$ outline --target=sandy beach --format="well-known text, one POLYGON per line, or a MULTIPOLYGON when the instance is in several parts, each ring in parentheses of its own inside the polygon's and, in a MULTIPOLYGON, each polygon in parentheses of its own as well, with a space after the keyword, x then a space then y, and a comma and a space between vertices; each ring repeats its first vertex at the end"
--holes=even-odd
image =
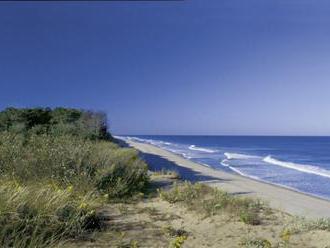
POLYGON ((302 193, 278 186, 265 183, 251 179, 238 175, 232 174, 217 170, 212 169, 200 164, 193 162, 182 157, 152 145, 129 141, 129 145, 139 150, 144 158, 148 163, 152 170, 169 169, 178 171, 183 179, 195 182, 202 182, 217 187, 219 187, 233 194, 237 194, 258 197, 269 203, 270 206, 293 215, 303 216, 309 218, 323 218, 330 217, 330 202, 325 200, 302 193))

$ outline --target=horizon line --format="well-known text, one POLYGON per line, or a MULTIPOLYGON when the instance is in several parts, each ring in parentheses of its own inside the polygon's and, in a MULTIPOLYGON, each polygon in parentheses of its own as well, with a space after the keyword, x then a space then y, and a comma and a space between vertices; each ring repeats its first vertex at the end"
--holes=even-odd
POLYGON ((258 134, 254 135, 246 134, 113 134, 113 136, 230 136, 245 137, 243 136, 250 137, 330 137, 330 135, 270 135, 258 134))

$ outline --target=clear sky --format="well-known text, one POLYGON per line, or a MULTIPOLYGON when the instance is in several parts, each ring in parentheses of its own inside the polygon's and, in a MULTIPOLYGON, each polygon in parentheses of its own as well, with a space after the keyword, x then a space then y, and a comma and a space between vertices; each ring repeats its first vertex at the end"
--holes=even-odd
POLYGON ((102 110, 108 113, 112 132, 116 134, 192 134, 301 135, 330 135, 330 0, 187 0, 175 2, 110 2, 32 3, 16 2, 0 4, 0 109, 7 107, 64 106, 102 110))

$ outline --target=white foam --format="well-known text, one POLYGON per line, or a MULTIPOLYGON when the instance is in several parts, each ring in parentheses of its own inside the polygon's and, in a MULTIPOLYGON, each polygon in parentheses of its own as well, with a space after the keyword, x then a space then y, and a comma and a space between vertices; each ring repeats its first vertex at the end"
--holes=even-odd
POLYGON ((158 141, 162 144, 168 145, 172 145, 171 144, 170 142, 158 141))
MULTIPOLYGON (((246 177, 257 180, 261 180, 260 179, 259 177, 249 175, 244 173, 238 169, 234 167, 230 166, 229 162, 228 164, 229 160, 228 159, 224 159, 219 163, 222 165, 229 168, 230 169, 240 175, 246 177)), ((242 155, 241 153, 240 155, 242 155)))
POLYGON ((143 143, 148 142, 148 140, 139 138, 137 137, 127 137, 128 140, 131 140, 143 143))
POLYGON ((231 153, 225 152, 224 154, 228 160, 233 159, 247 159, 260 158, 257 156, 250 155, 235 153, 231 153))
POLYGON ((127 140, 130 140, 135 141, 141 143, 146 143, 151 144, 157 146, 159 145, 157 141, 155 140, 150 139, 146 139, 135 137, 126 137, 127 140))
POLYGON ((223 159, 220 163, 222 165, 226 167, 230 167, 230 166, 227 162, 229 161, 227 159, 223 159))
POLYGON ((214 153, 218 151, 215 150, 208 149, 206 148, 198 147, 194 145, 190 145, 189 148, 191 150, 200 151, 208 153, 214 153))
POLYGON ((244 173, 238 169, 231 166, 228 166, 231 170, 242 176, 256 180, 260 180, 260 178, 255 176, 248 175, 244 173))
POLYGON ((203 165, 207 167, 211 168, 210 165, 204 163, 200 163, 203 165))
POLYGON ((310 165, 299 164, 291 162, 281 161, 271 157, 272 156, 268 156, 264 158, 263 161, 270 164, 277 165, 283 167, 292 169, 311 174, 313 174, 321 176, 330 178, 330 171, 322 169, 318 167, 310 165))
POLYGON ((192 157, 189 156, 185 153, 181 153, 183 157, 187 159, 191 159, 192 157))

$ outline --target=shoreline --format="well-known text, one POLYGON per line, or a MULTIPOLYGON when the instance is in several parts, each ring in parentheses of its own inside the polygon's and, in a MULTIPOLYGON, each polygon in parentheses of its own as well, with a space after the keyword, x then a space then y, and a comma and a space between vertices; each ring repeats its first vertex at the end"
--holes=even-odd
MULTIPOLYGON (((233 194, 237 194, 257 197, 269 203, 270 207, 283 211, 292 215, 298 215, 310 218, 330 218, 330 201, 321 197, 312 195, 287 187, 247 177, 237 174, 233 174, 219 170, 217 170, 187 159, 181 156, 153 145, 131 141, 126 141, 130 146, 135 148, 144 154, 149 154, 155 156, 159 156, 160 159, 164 159, 174 164, 179 169, 189 169, 184 171, 184 175, 180 175, 184 178, 192 176, 185 173, 197 174, 197 180, 195 179, 192 181, 209 184, 211 186, 219 187, 233 194), (198 180, 198 177, 208 177, 213 178, 210 180, 202 179, 198 180)), ((161 166, 153 164, 153 166, 158 166, 161 170, 161 166)), ((146 162, 150 164, 150 160, 146 162)))

